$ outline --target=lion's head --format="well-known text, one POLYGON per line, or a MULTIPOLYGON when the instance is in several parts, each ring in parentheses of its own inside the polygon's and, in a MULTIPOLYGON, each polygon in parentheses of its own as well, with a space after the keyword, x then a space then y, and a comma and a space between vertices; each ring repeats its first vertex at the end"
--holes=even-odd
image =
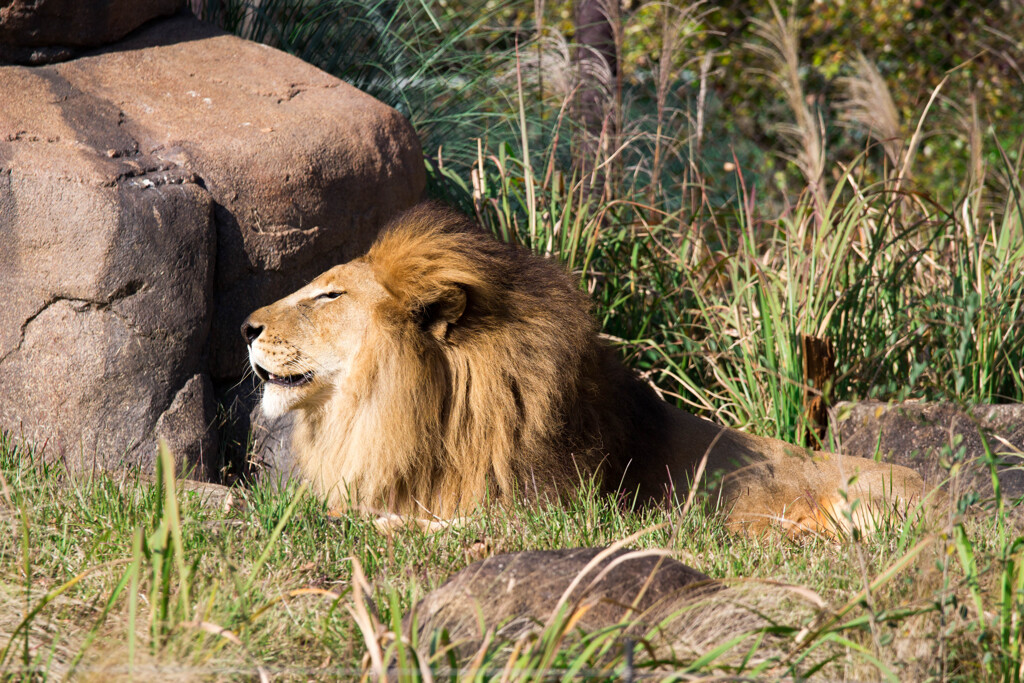
POLYGON ((422 205, 395 219, 365 256, 330 270, 299 291, 252 314, 243 326, 254 371, 265 383, 263 410, 270 415, 298 411, 293 447, 303 471, 334 507, 356 497, 361 504, 406 513, 449 515, 491 497, 504 498, 517 491, 557 495, 557 483, 595 471, 615 437, 613 427, 592 408, 602 393, 590 378, 602 372, 608 351, 599 343, 587 300, 558 265, 496 241, 464 217, 435 205, 422 205))
POLYGON ((268 417, 277 417, 292 409, 321 410, 340 389, 348 386, 353 367, 373 322, 373 309, 389 296, 366 263, 357 261, 332 268, 292 295, 254 313, 243 326, 243 333, 249 343, 251 365, 258 378, 265 383, 261 408, 268 417))

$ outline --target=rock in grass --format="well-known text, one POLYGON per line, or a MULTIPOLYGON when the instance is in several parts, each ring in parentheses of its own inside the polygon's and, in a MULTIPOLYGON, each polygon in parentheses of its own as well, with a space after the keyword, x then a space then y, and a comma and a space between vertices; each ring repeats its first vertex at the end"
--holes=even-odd
POLYGON ((148 24, 122 41, 82 58, 48 66, 0 68, 0 293, 0 427, 35 443, 46 457, 62 460, 74 469, 128 465, 151 467, 159 435, 171 443, 180 470, 215 480, 221 467, 214 423, 216 394, 237 384, 248 366, 238 327, 248 312, 297 288, 328 267, 364 252, 386 218, 417 201, 425 183, 421 149, 413 129, 399 113, 335 78, 285 53, 233 37, 185 15, 148 24))
MULTIPOLYGON (((497 628, 502 636, 513 640, 521 634, 547 622, 567 589, 605 548, 585 548, 521 552, 494 556, 475 563, 451 576, 443 585, 423 599, 415 608, 416 624, 421 633, 446 627, 453 642, 465 639, 474 643, 482 637, 478 616, 482 616, 485 629, 497 628)), ((650 613, 653 608, 670 603, 685 593, 691 595, 709 593, 718 587, 711 578, 669 557, 649 555, 634 551, 618 550, 593 565, 569 594, 566 603, 571 610, 581 606, 586 610, 578 624, 579 629, 592 630, 617 623, 635 613, 650 613)))
MULTIPOLYGON (((636 647, 638 661, 651 662, 650 654, 670 665, 687 662, 734 638, 737 647, 722 655, 723 660, 743 659, 760 631, 772 625, 772 615, 781 615, 780 623, 793 622, 793 634, 814 615, 806 591, 752 581, 728 586, 667 556, 620 549, 593 563, 604 547, 543 551, 528 551, 495 556, 475 563, 451 576, 444 584, 421 600, 404 620, 405 634, 414 636, 421 653, 432 654, 450 647, 459 666, 466 666, 491 631, 490 653, 484 657, 492 667, 500 667, 516 642, 522 641, 526 649, 539 647, 537 637, 549 629, 569 624, 559 649, 571 650, 583 635, 606 629, 607 636, 616 640, 601 661, 623 656, 623 647, 636 647), (555 615, 563 596, 565 608, 555 615)), ((758 649, 755 659, 773 657, 780 651, 770 636, 758 649)))

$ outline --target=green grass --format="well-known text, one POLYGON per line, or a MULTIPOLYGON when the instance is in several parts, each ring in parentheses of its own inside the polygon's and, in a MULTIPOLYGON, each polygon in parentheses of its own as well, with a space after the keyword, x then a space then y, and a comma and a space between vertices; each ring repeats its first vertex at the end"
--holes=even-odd
POLYGON ((781 215, 763 215, 738 170, 736 206, 702 208, 699 220, 636 200, 627 187, 620 198, 599 202, 582 192, 579 179, 559 170, 553 148, 535 153, 540 163, 524 163, 527 133, 518 148, 503 142, 496 155, 480 152, 466 176, 451 168, 439 171, 471 199, 469 210, 499 237, 561 260, 594 296, 601 327, 620 344, 629 363, 648 375, 684 408, 786 440, 800 440, 804 427, 800 336, 828 337, 835 343, 838 372, 831 386, 813 388, 835 400, 946 399, 978 403, 1024 401, 1024 278, 1024 199, 1019 184, 1021 165, 1009 161, 991 177, 964 181, 992 185, 947 209, 901 189, 899 177, 864 187, 870 164, 866 154, 845 165, 820 206, 815 195, 804 193, 781 215), (986 198, 989 214, 977 208, 980 195, 986 198))
MULTIPOLYGON (((234 507, 202 505, 200 494, 180 490, 162 469, 155 479, 128 473, 80 478, 39 460, 24 446, 7 439, 0 443, 0 525, 0 600, 0 671, 11 678, 140 676, 227 677, 347 677, 372 673, 376 664, 403 663, 415 669, 406 679, 421 678, 423 669, 445 677, 452 663, 432 644, 398 640, 402 618, 419 597, 482 553, 611 544, 639 532, 634 548, 665 548, 683 562, 756 595, 772 620, 769 640, 741 632, 701 652, 655 663, 639 649, 633 665, 640 671, 693 676, 723 672, 772 678, 818 674, 862 679, 1018 680, 1021 661, 1019 621, 1024 607, 1024 538, 1015 537, 1010 512, 1000 505, 966 518, 948 509, 931 522, 896 522, 844 544, 813 538, 797 543, 774 536, 752 539, 726 534, 719 518, 696 507, 683 519, 666 511, 624 512, 614 501, 585 488, 566 506, 480 510, 463 525, 430 535, 410 528, 384 536, 365 515, 330 520, 323 505, 296 487, 239 489, 234 507), (758 580, 789 583, 809 592, 796 608, 782 600, 764 602, 778 587, 758 580)), ((509 669, 517 680, 582 675, 600 678, 622 675, 622 625, 585 637, 567 637, 564 618, 510 656, 515 644, 495 640, 461 676, 484 679, 509 669)))

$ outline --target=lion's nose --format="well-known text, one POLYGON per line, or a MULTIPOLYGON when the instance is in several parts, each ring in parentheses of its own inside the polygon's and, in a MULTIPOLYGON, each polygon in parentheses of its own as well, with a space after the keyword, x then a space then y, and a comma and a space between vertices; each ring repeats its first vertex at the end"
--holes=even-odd
POLYGON ((252 324, 248 320, 241 326, 241 331, 248 345, 250 345, 259 337, 265 326, 252 324))

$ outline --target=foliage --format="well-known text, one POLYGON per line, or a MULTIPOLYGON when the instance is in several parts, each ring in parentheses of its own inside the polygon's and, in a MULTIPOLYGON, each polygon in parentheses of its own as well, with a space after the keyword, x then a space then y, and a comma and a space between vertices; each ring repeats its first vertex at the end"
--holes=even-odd
MULTIPOLYGON (((600 205, 581 191, 581 182, 556 168, 554 149, 543 150, 544 167, 525 163, 526 136, 518 149, 506 143, 492 157, 480 152, 469 174, 472 183, 450 169, 441 172, 471 197, 479 220, 500 236, 562 259, 594 294, 605 331, 620 340, 633 365, 650 374, 667 393, 674 394, 691 409, 793 441, 803 432, 800 335, 827 336, 837 343, 840 372, 834 387, 817 387, 841 398, 953 398, 986 402, 1017 400, 1024 396, 1024 329, 1020 316, 1024 293, 1018 274, 1024 266, 1024 236, 1017 166, 1006 155, 1002 181, 1008 187, 1002 212, 984 216, 977 208, 979 189, 950 211, 900 189, 898 179, 863 188, 867 157, 863 155, 842 173, 821 208, 814 194, 805 194, 782 216, 763 218, 738 169, 739 211, 707 211, 710 224, 701 231, 656 207, 624 199, 600 205)), ((986 184, 983 178, 970 181, 976 188, 986 184)))

